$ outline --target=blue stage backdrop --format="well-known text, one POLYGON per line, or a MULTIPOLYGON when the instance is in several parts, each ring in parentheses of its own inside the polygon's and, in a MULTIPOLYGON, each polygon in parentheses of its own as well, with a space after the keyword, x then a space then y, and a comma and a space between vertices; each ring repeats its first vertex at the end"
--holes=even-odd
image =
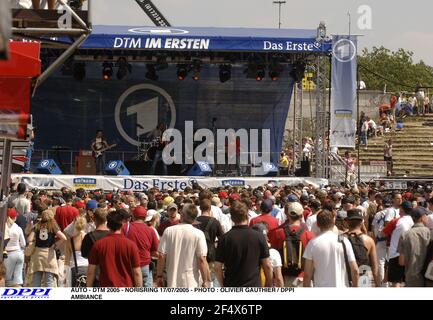
POLYGON ((97 129, 103 129, 109 143, 118 143, 117 150, 128 151, 136 150, 137 136, 152 130, 161 120, 183 131, 185 121, 194 121, 194 128, 212 128, 212 119, 216 118, 215 127, 223 129, 231 128, 262 129, 271 129, 271 150, 274 154, 273 163, 278 161, 277 155, 280 151, 293 88, 293 81, 286 66, 279 81, 272 81, 267 77, 262 81, 246 78, 244 65, 232 66, 232 79, 224 83, 219 82, 219 67, 214 65, 202 65, 199 82, 191 79, 191 72, 184 81, 177 80, 175 64, 164 70, 158 71, 159 81, 152 81, 145 78, 146 68, 143 63, 132 63, 132 73, 121 80, 116 79, 117 68, 114 68, 112 79, 106 81, 102 80, 102 63, 88 62, 86 66, 86 78, 81 82, 76 80, 71 76, 64 76, 59 72, 46 81, 38 90, 32 101, 31 109, 37 129, 35 145, 37 149, 48 149, 55 145, 65 145, 75 150, 88 149, 97 129))

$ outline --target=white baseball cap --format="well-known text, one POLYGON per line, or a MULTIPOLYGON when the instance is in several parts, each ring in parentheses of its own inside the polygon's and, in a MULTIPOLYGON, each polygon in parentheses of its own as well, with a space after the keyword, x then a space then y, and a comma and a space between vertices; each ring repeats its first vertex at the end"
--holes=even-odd
POLYGON ((156 210, 152 209, 151 209, 147 211, 147 215, 145 219, 145 222, 148 222, 152 220, 154 216, 158 214, 158 212, 156 210))

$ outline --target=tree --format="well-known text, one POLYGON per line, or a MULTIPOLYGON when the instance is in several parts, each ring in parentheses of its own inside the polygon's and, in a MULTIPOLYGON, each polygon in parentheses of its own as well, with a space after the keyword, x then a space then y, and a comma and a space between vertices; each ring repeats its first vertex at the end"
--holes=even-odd
POLYGON ((375 90, 383 90, 386 84, 388 92, 411 91, 415 91, 418 86, 433 86, 433 67, 429 66, 422 61, 414 64, 413 57, 413 52, 402 49, 401 48, 396 51, 392 51, 382 46, 380 47, 374 47, 371 51, 364 49, 358 59, 360 74, 359 78, 366 83, 368 89, 375 90))

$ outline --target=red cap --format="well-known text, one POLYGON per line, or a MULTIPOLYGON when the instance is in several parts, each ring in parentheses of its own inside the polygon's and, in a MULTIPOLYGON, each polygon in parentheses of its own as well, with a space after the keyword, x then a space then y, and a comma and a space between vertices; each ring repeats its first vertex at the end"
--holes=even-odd
POLYGON ((271 195, 272 197, 272 192, 268 190, 267 189, 264 193, 264 199, 266 199, 270 197, 271 195))
POLYGON ((233 193, 230 195, 230 199, 235 200, 240 200, 240 195, 237 193, 233 193))
POLYGON ((7 212, 8 217, 12 218, 13 219, 17 217, 18 215, 17 211, 13 208, 9 208, 7 212))
POLYGON ((136 208, 135 206, 133 213, 135 217, 146 218, 147 216, 147 209, 142 206, 137 206, 136 208))
POLYGON ((76 201, 78 202, 75 202, 74 206, 78 209, 84 209, 86 208, 86 204, 85 203, 81 201, 76 201))
POLYGON ((228 197, 228 196, 227 192, 223 191, 220 191, 218 195, 220 199, 227 199, 228 197))
POLYGON ((106 195, 106 199, 110 201, 111 199, 112 201, 113 196, 114 195, 110 193, 106 195))
POLYGON ((405 194, 403 195, 406 200, 409 200, 411 198, 412 194, 409 192, 405 192, 407 193, 403 193, 405 194))

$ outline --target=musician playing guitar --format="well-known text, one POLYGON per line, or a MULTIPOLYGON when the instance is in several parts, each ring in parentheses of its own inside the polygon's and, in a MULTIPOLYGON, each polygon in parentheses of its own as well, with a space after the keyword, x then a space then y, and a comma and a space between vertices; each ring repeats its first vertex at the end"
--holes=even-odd
POLYGON ((108 145, 108 144, 105 138, 104 138, 102 130, 97 130, 95 139, 92 140, 91 147, 92 151, 93 151, 96 163, 96 170, 98 175, 99 175, 103 174, 105 161, 105 151, 112 148, 116 146, 115 144, 113 145, 108 145))
POLYGON ((162 152, 166 144, 167 143, 162 141, 162 137, 167 128, 166 124, 164 123, 159 123, 157 127, 148 134, 149 137, 153 139, 157 139, 159 140, 159 144, 156 151, 151 168, 151 175, 155 175, 156 167, 159 161, 163 162, 162 163, 163 169, 163 175, 168 175, 167 165, 164 162, 162 158, 162 152))

